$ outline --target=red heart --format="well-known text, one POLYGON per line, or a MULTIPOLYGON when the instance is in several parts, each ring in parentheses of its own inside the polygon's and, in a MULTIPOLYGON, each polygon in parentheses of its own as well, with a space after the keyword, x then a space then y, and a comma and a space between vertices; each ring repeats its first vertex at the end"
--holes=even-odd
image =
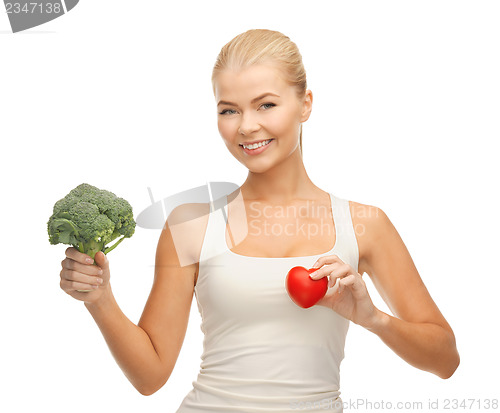
POLYGON ((309 274, 317 270, 316 268, 307 269, 301 266, 295 266, 288 273, 285 282, 286 289, 290 297, 294 303, 303 308, 308 308, 316 304, 319 300, 325 296, 328 288, 328 278, 326 277, 316 280, 310 279, 309 274))

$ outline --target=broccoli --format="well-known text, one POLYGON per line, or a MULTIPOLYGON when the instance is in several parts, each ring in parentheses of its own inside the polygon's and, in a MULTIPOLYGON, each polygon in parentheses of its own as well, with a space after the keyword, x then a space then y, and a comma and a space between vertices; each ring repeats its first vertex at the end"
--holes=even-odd
POLYGON ((101 251, 106 254, 118 246, 125 238, 129 238, 134 234, 136 223, 133 217, 132 207, 125 199, 118 197, 113 193, 88 184, 83 183, 70 191, 66 196, 55 203, 52 215, 49 219, 47 225, 50 244, 54 245, 59 243, 71 245, 77 249, 93 258, 97 252, 101 251), (107 245, 119 237, 122 237, 111 246, 107 245))

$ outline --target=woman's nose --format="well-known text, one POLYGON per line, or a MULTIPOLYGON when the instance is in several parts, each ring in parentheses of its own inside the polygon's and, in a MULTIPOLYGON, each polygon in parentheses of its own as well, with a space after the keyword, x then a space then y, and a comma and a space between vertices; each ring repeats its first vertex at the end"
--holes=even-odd
POLYGON ((260 126, 256 119, 250 115, 246 115, 242 116, 240 126, 239 124, 238 132, 243 135, 248 135, 260 129, 260 126))

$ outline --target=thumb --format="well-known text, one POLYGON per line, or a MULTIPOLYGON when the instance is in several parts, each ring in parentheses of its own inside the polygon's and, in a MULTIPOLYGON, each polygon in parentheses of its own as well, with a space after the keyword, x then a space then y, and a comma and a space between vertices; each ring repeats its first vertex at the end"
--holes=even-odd
POLYGON ((106 256, 102 251, 99 251, 95 254, 94 259, 95 261, 98 266, 102 268, 103 271, 109 270, 109 262, 106 256))

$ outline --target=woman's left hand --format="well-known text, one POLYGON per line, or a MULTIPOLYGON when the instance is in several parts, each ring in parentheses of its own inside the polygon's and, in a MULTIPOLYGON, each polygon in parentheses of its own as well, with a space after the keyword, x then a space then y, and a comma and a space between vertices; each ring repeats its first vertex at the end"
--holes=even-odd
POLYGON ((333 310, 342 316, 361 326, 369 328, 376 323, 380 316, 380 311, 374 305, 367 290, 366 285, 360 274, 353 269, 350 265, 345 263, 336 255, 321 256, 313 266, 318 268, 312 278, 316 280, 324 277, 329 276, 328 290, 326 294, 317 304, 324 306, 333 310))

